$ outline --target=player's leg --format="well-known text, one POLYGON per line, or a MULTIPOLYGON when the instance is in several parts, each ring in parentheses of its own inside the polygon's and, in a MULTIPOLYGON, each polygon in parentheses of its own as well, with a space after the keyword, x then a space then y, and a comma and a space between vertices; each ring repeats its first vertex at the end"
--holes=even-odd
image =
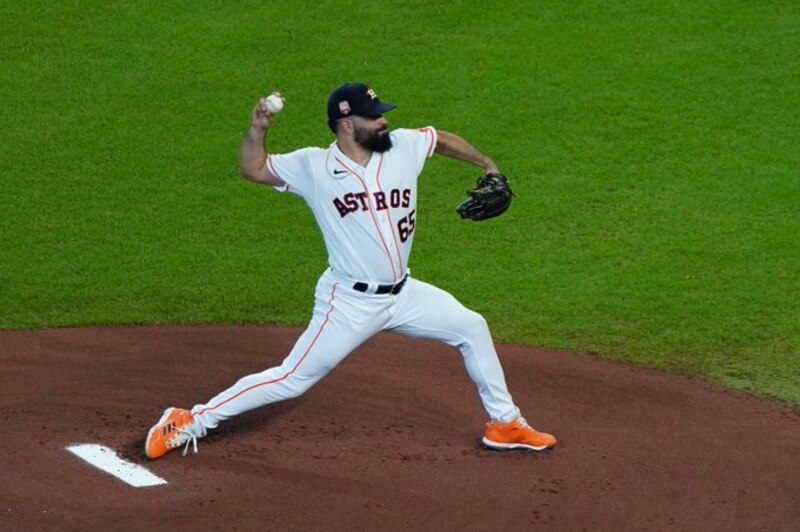
POLYGON ((381 329, 387 318, 385 313, 364 307, 360 298, 351 289, 337 283, 324 274, 317 286, 314 309, 311 321, 289 354, 279 366, 245 377, 204 404, 196 405, 191 411, 180 409, 168 409, 156 425, 151 428, 145 443, 145 452, 150 459, 157 458, 186 443, 194 442, 223 421, 253 409, 283 400, 299 396, 321 379, 353 350, 381 329))
POLYGON ((358 346, 380 330, 382 324, 367 320, 357 324, 349 316, 364 312, 351 307, 360 303, 345 286, 328 281, 320 284, 315 297, 316 302, 311 322, 282 363, 278 366, 242 378, 231 387, 217 395, 205 404, 196 405, 192 410, 195 419, 202 427, 201 435, 205 434, 206 430, 216 428, 220 422, 253 409, 301 395, 322 378, 358 346))
POLYGON ((540 433, 529 427, 515 404, 507 388, 504 373, 495 349, 486 320, 479 314, 465 307, 450 294, 436 287, 415 279, 410 279, 399 296, 394 319, 387 325, 387 329, 407 336, 437 340, 458 348, 462 354, 467 372, 477 387, 483 405, 490 419, 485 431, 484 444, 497 449, 518 448, 538 450, 554 446, 557 442, 551 435, 540 433))
POLYGON ((386 327, 393 331, 408 336, 437 340, 458 348, 462 354, 467 372, 476 385, 485 409, 492 419, 509 421, 517 417, 519 413, 508 391, 503 371, 495 349, 487 323, 481 315, 465 307, 447 292, 424 282, 411 278, 399 296, 394 319, 386 327))

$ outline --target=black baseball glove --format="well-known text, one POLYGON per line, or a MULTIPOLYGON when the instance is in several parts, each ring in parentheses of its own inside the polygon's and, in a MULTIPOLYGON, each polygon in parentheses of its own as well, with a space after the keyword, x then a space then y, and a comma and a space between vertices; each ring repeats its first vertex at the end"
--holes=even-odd
POLYGON ((498 173, 490 173, 478 178, 476 186, 473 190, 466 192, 470 197, 459 204, 455 209, 463 219, 470 219, 474 221, 480 221, 495 217, 505 212, 509 207, 514 196, 508 184, 507 178, 503 175, 498 173))

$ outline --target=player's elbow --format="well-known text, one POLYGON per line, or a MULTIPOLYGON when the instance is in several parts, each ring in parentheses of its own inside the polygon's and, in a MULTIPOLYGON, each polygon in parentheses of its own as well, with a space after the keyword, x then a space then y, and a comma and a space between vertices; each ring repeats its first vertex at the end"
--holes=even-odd
POLYGON ((253 169, 253 168, 242 165, 240 165, 239 169, 239 173, 241 177, 249 181, 254 182, 260 182, 264 180, 263 172, 258 171, 253 169))
POLYGON ((245 179, 252 180, 251 173, 248 168, 245 167, 240 165, 238 169, 239 173, 239 176, 245 179))

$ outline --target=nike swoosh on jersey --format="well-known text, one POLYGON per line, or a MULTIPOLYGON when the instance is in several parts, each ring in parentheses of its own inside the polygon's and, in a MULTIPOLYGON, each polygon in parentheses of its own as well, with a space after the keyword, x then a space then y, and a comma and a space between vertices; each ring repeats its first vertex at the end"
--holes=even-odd
POLYGON ((333 172, 336 175, 338 175, 346 173, 346 170, 334 169, 333 172))

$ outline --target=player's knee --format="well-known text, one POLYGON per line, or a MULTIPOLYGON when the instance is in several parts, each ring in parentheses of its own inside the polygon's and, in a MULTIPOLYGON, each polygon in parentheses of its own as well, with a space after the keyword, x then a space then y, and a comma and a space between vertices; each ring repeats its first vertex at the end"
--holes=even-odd
POLYGON ((311 388, 333 369, 336 364, 326 365, 318 365, 313 373, 303 372, 292 372, 286 380, 286 385, 292 397, 297 397, 303 394, 311 388))
POLYGON ((316 381, 307 380, 300 379, 296 379, 291 382, 290 391, 292 398, 298 397, 306 392, 313 386, 316 381))
POLYGON ((488 324, 484 317, 476 312, 472 311, 468 311, 461 322, 463 333, 467 336, 481 336, 490 334, 488 324))

